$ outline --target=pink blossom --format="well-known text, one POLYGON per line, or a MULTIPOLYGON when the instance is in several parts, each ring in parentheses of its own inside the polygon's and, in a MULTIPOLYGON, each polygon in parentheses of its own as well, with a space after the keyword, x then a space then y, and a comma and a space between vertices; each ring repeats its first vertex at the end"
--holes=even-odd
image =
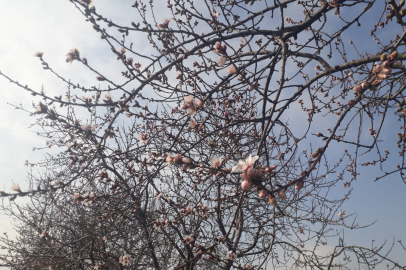
POLYGON ((222 56, 215 62, 219 65, 217 66, 223 67, 225 64, 227 59, 226 56, 222 56))
POLYGON ((187 111, 190 115, 191 113, 192 118, 196 113, 197 111, 195 106, 193 103, 192 105, 188 105, 188 107, 187 111))
POLYGON ((233 261, 235 261, 237 259, 237 255, 232 251, 230 250, 227 254, 226 259, 233 261))
POLYGON ((241 185, 242 189, 246 191, 250 191, 252 189, 253 185, 253 183, 251 181, 247 180, 243 180, 241 183, 241 185))
POLYGON ((215 167, 219 167, 221 165, 222 161, 223 160, 219 157, 216 157, 212 159, 211 162, 214 168, 215 167))
POLYGON ((148 141, 148 134, 139 134, 138 138, 140 142, 141 143, 146 144, 148 141))
POLYGON ((204 105, 202 101, 203 100, 197 99, 195 103, 195 106, 199 108, 203 108, 204 105))
POLYGON ((259 195, 260 198, 266 198, 268 196, 268 192, 267 191, 263 189, 264 190, 260 190, 259 195))
POLYGON ((355 93, 359 94, 360 92, 361 94, 362 89, 363 88, 359 85, 355 85, 353 89, 355 93))
POLYGON ((185 245, 186 243, 187 245, 191 243, 194 239, 192 235, 187 235, 185 236, 184 236, 183 240, 185 241, 185 245))
POLYGON ((227 69, 227 73, 232 74, 237 74, 238 72, 237 68, 233 65, 230 65, 227 69))
POLYGON ((127 254, 119 258, 119 263, 123 265, 124 266, 128 266, 130 262, 131 258, 131 257, 132 256, 127 254))
POLYGON ((187 95, 189 96, 185 96, 184 99, 185 103, 188 105, 193 105, 194 103, 194 99, 192 95, 187 95))

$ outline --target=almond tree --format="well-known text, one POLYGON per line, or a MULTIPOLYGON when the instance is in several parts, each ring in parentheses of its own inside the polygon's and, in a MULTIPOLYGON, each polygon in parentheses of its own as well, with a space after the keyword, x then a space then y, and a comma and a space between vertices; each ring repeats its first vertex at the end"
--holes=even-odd
POLYGON ((68 87, 57 96, 50 96, 44 91, 31 88, 0 72, 1 76, 42 100, 31 109, 15 106, 33 116, 48 146, 61 150, 38 163, 26 163, 33 168, 40 168, 40 173, 29 173, 29 191, 14 183, 11 193, 1 192, 12 201, 2 209, 15 218, 16 238, 2 237, 2 246, 9 252, 1 260, 12 269, 270 269, 278 267, 293 269, 325 269, 374 268, 381 264, 393 269, 406 269, 380 248, 345 245, 343 228, 362 229, 369 225, 358 224, 351 214, 340 209, 351 193, 351 183, 360 177, 358 166, 380 166, 391 170, 376 179, 397 173, 404 182, 405 125, 406 103, 403 94, 405 83, 402 47, 405 43, 403 3, 358 0, 260 1, 253 0, 221 1, 217 0, 191 1, 167 0, 163 18, 162 1, 137 1, 131 6, 139 16, 129 25, 119 25, 98 12, 91 0, 69 0, 111 48, 112 53, 122 64, 122 69, 104 74, 76 48, 68 52, 66 62, 72 65, 82 65, 94 73, 94 85, 86 86, 67 79, 50 65, 42 51, 35 54, 43 68, 55 75, 68 87), (398 119, 401 130, 397 144, 399 151, 398 165, 388 164, 389 151, 382 148, 380 135, 387 119, 398 119), (365 51, 365 44, 356 44, 356 31, 369 31, 379 45, 375 51, 365 51), (140 54, 130 41, 141 37, 156 51, 151 54, 140 54), (325 256, 321 251, 328 241, 337 247, 325 256), (331 192, 341 186, 349 190, 343 198, 331 192), (118 71, 123 76, 121 81, 111 79, 118 71), (367 154, 369 161, 360 162, 360 154, 367 154), (368 24, 360 26, 360 19, 366 17, 368 24), (393 38, 381 40, 383 33, 393 38))

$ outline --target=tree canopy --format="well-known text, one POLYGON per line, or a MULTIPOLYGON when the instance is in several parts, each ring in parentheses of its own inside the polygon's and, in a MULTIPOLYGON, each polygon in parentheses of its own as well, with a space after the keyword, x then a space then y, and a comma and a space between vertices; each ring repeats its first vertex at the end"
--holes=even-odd
MULTIPOLYGON (((384 181, 389 175, 404 183, 406 141, 405 60, 404 1, 324 0, 217 0, 187 1, 183 0, 153 1, 136 0, 133 4, 123 3, 133 10, 134 16, 117 22, 98 12, 96 0, 69 0, 111 50, 110 55, 96 55, 74 48, 66 54, 66 63, 75 69, 84 68, 93 74, 93 85, 85 85, 68 78, 53 67, 45 52, 35 52, 42 67, 60 79, 65 88, 58 89, 58 96, 50 95, 43 89, 34 89, 0 71, 2 77, 34 96, 35 104, 32 109, 14 105, 33 117, 39 135, 46 139, 45 160, 25 164, 39 170, 28 174, 28 190, 18 183, 13 184, 11 192, 2 191, 0 195, 6 198, 1 209, 15 219, 16 239, 4 235, 0 239, 1 247, 9 253, 0 259, 12 269, 275 269, 372 269, 386 266, 390 269, 406 269, 405 265, 391 258, 383 246, 364 247, 345 244, 344 232, 348 229, 361 230, 371 224, 359 224, 353 214, 342 210, 352 191, 351 184, 362 176, 360 167, 378 168, 382 173, 367 182, 384 181), (108 57, 114 56, 122 68, 105 73, 103 68, 92 65, 92 57, 108 57), (371 41, 359 40, 360 32, 370 32, 371 41), (389 130, 398 138, 397 142, 381 135, 389 130), (335 245, 327 255, 322 248, 329 242, 335 245), (390 153, 388 145, 397 147, 399 153, 390 153), (140 39, 145 47, 137 49, 140 39)), ((406 251, 401 242, 388 245, 406 251)))

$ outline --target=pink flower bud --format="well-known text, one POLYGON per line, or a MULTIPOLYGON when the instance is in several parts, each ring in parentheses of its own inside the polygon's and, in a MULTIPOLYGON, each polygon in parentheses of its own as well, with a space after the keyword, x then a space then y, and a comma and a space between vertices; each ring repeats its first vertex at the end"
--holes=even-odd
POLYGON ((250 179, 255 179, 256 177, 256 173, 255 169, 251 168, 249 168, 246 173, 247 177, 250 179))
POLYGON ((237 74, 238 72, 237 68, 233 65, 230 65, 227 69, 227 73, 232 74, 237 74))
POLYGON ((268 192, 265 190, 260 190, 259 195, 260 198, 266 198, 268 196, 268 192))
POLYGON ((250 178, 246 175, 248 174, 242 173, 241 176, 244 180, 250 180, 250 178))
POLYGON ((269 203, 273 206, 276 206, 277 204, 276 198, 274 196, 270 194, 268 197, 268 199, 269 203))
POLYGON ((359 85, 355 85, 353 89, 355 93, 359 94, 360 92, 361 94, 362 89, 363 88, 359 85))
POLYGON ((268 168, 271 170, 275 170, 276 169, 276 165, 272 165, 268 168))
POLYGON ((400 69, 404 68, 404 67, 403 63, 399 62, 395 62, 393 63, 392 63, 391 67, 394 69, 400 69))
POLYGON ((388 77, 388 75, 383 73, 381 73, 377 75, 377 78, 380 80, 387 79, 388 77))
POLYGON ((176 154, 174 158, 174 163, 177 165, 181 165, 183 163, 182 158, 183 157, 179 154, 176 154))
POLYGON ((371 85, 374 86, 379 86, 382 82, 382 80, 376 80, 372 82, 371 85))
POLYGON ((304 185, 304 182, 302 181, 300 181, 295 184, 295 189, 298 190, 302 189, 304 185))
POLYGON ((389 74, 393 71, 392 70, 391 68, 386 68, 382 69, 382 72, 385 74, 389 74))
POLYGON ((195 103, 196 107, 201 108, 203 108, 203 102, 199 99, 197 99, 195 103))
POLYGON ((187 110, 189 106, 187 104, 183 104, 181 107, 182 110, 187 110))
POLYGON ((255 172, 255 179, 258 181, 262 181, 264 180, 264 176, 261 170, 260 169, 256 169, 255 172))
POLYGON ((182 162, 185 164, 192 164, 192 162, 190 158, 184 157, 183 159, 182 157, 182 162))
POLYGON ((183 74, 180 72, 177 73, 175 78, 178 79, 182 78, 183 74))
POLYGON ((278 197, 281 199, 286 200, 287 198, 287 197, 284 191, 282 190, 278 192, 278 197))
POLYGON ((253 85, 249 85, 248 88, 249 91, 255 90, 254 89, 253 85))
POLYGON ((220 50, 222 49, 221 43, 218 41, 217 41, 214 46, 214 49, 219 51, 220 50))
POLYGON ((388 60, 391 61, 396 59, 398 55, 398 53, 399 52, 395 51, 393 52, 388 56, 388 60))
POLYGON ((251 190, 251 189, 253 185, 254 184, 250 181, 248 180, 244 180, 241 182, 241 186, 243 190, 247 191, 251 190))
POLYGON ((364 89, 368 89, 369 87, 369 83, 367 82, 362 82, 361 86, 363 90, 364 89))
POLYGON ((218 66, 222 67, 226 64, 227 58, 225 56, 221 56, 216 62, 218 65, 218 66))
POLYGON ((382 67, 385 68, 391 67, 390 66, 390 62, 389 61, 385 61, 382 63, 382 67))

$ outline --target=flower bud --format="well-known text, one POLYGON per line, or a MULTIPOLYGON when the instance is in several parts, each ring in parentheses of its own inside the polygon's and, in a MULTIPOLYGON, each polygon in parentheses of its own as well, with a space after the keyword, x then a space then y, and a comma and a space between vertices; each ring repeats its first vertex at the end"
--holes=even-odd
POLYGON ((276 198, 272 195, 270 194, 268 197, 268 201, 271 205, 275 207, 277 204, 276 198))
POLYGON ((369 83, 367 82, 362 82, 361 85, 362 89, 368 89, 369 87, 369 83))
POLYGON ((264 179, 264 176, 261 170, 260 169, 256 169, 255 172, 255 178, 257 181, 261 181, 261 183, 264 179))
POLYGON ((221 50, 222 48, 221 43, 218 41, 217 41, 214 46, 214 49, 217 50, 221 50))
POLYGON ((189 106, 187 104, 183 104, 181 107, 181 110, 187 110, 189 106))
POLYGON ((389 68, 386 68, 382 69, 382 72, 385 74, 389 74, 393 71, 392 70, 389 66, 389 68))
POLYGON ((391 67, 390 66, 390 62, 389 61, 385 61, 382 63, 382 67, 385 68, 391 67))
POLYGON ((249 84, 248 89, 250 91, 254 90, 254 88, 251 84, 250 86, 249 84))
POLYGON ((398 57, 398 53, 399 52, 395 51, 393 52, 388 56, 388 60, 390 61, 394 60, 398 57))
POLYGON ((264 190, 260 190, 259 195, 260 198, 266 198, 268 196, 268 192, 267 191, 263 189, 264 190))
POLYGON ((382 82, 382 80, 376 80, 372 82, 371 85, 372 86, 379 86, 382 82))
POLYGON ((182 158, 183 157, 179 154, 176 154, 174 158, 174 163, 177 165, 181 165, 183 163, 182 158))
POLYGON ((373 69, 372 73, 373 72, 374 73, 378 73, 379 72, 381 68, 380 65, 376 65, 373 69))
POLYGON ((195 106, 199 108, 203 108, 203 102, 199 99, 197 99, 195 103, 195 106))
POLYGON ((237 68, 233 65, 230 65, 227 69, 227 73, 232 74, 237 74, 238 72, 237 68))
POLYGON ((399 62, 395 62, 391 64, 392 69, 403 69, 404 67, 403 63, 399 62))
POLYGON ((192 164, 192 162, 190 158, 184 157, 183 156, 182 161, 184 164, 192 164))
POLYGON ((298 190, 302 189, 304 185, 304 183, 302 180, 300 181, 295 184, 295 189, 298 190))
POLYGON ((287 198, 287 197, 284 191, 282 190, 278 192, 278 197, 281 199, 286 200, 287 198))
POLYGON ((251 168, 249 168, 246 173, 246 175, 247 175, 249 179, 255 179, 256 177, 256 173, 255 169, 251 168))
POLYGON ((181 72, 177 72, 179 73, 176 73, 176 77, 175 78, 177 79, 181 79, 183 75, 181 72))
POLYGON ((250 179, 246 173, 242 173, 241 176, 244 180, 250 180, 250 179))
POLYGON ((241 186, 243 190, 247 191, 251 190, 251 189, 253 185, 254 184, 250 181, 248 180, 244 180, 241 182, 241 186))
POLYGON ((221 56, 216 62, 218 65, 218 66, 222 67, 226 64, 227 58, 225 56, 221 56))
POLYGON ((319 152, 317 151, 311 154, 311 158, 316 158, 319 154, 319 152))
POLYGON ((361 94, 362 89, 363 88, 359 85, 355 85, 353 89, 355 93, 359 94, 360 92, 361 94))
POLYGON ((383 73, 381 73, 377 75, 377 78, 380 80, 387 79, 388 77, 388 75, 383 73))
POLYGON ((388 56, 388 55, 384 53, 385 54, 383 54, 380 56, 380 60, 383 61, 387 60, 388 56))

